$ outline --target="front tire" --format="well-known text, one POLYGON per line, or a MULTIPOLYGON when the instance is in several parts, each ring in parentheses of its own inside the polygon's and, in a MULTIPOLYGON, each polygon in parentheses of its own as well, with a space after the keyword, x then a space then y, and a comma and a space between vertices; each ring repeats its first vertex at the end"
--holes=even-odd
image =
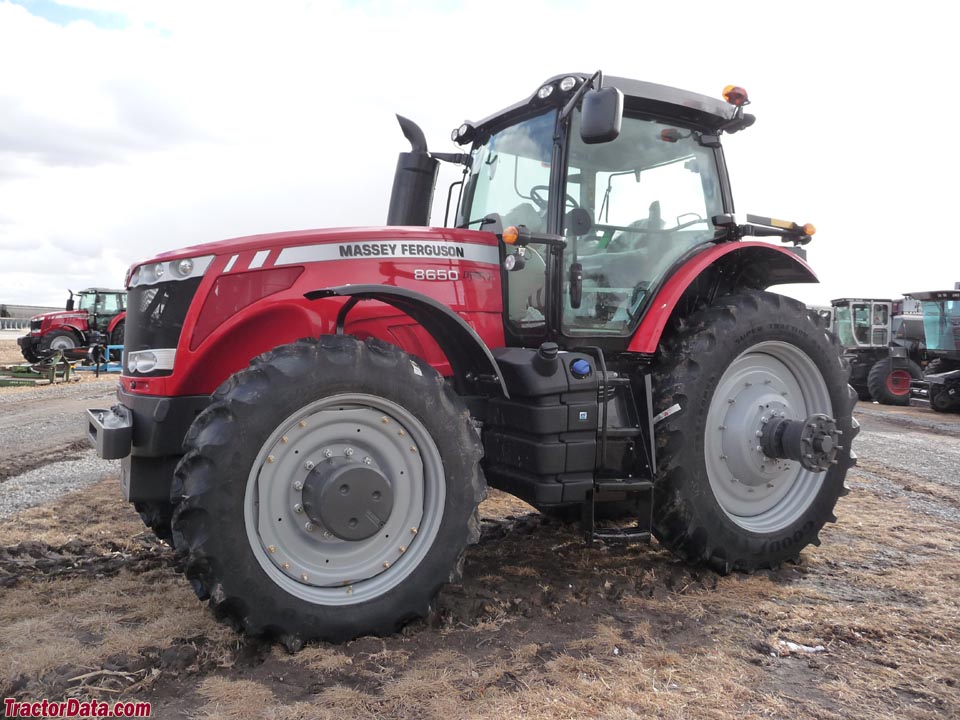
POLYGON ((40 342, 40 350, 42 355, 46 355, 59 350, 66 351, 78 347, 78 341, 74 333, 68 330, 54 330, 44 335, 40 342))
POLYGON ((868 387, 872 399, 882 404, 903 406, 909 404, 911 380, 923 378, 923 371, 915 362, 907 360, 907 368, 894 368, 892 358, 885 358, 875 363, 871 368, 868 377, 868 387))
POLYGON ((747 292, 723 298, 689 318, 661 347, 655 373, 655 414, 678 404, 681 409, 657 424, 658 479, 655 487, 654 532, 660 542, 688 561, 706 563, 721 571, 774 567, 795 556, 810 543, 819 544, 818 534, 825 523, 835 520, 833 509, 838 498, 845 493, 844 477, 855 461, 849 447, 859 428, 852 416, 857 394, 847 384, 849 369, 842 361, 837 339, 826 331, 822 321, 795 300, 767 292, 747 292), (758 450, 758 433, 774 411, 796 421, 818 412, 835 418, 842 446, 835 463, 825 474, 804 470, 798 461, 772 460, 758 450))
POLYGON ((341 641, 365 634, 390 634, 410 619, 424 615, 442 584, 458 578, 465 546, 479 538, 477 507, 485 492, 479 465, 481 446, 465 405, 430 366, 381 341, 328 336, 284 346, 256 358, 249 368, 234 375, 215 392, 212 404, 196 419, 185 439, 186 454, 176 470, 172 490, 174 543, 186 553, 185 570, 199 596, 252 635, 274 634, 293 647, 308 639, 341 641))

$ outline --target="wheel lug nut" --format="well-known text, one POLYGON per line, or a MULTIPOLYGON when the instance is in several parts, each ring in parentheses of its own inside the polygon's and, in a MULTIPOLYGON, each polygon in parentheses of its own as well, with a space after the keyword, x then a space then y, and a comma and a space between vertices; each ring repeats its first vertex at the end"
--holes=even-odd
POLYGON ((333 454, 331 450, 328 449, 324 449, 322 453, 323 457, 327 458, 331 458, 333 454))
POLYGON ((315 462, 309 460, 304 463, 304 467, 308 470, 312 470, 315 466, 315 462))
POLYGON ((331 537, 331 533, 328 531, 324 531, 323 533, 323 537, 325 538, 329 538, 331 537))
POLYGON ((346 448, 344 452, 345 457, 350 457, 354 455, 354 450, 351 448, 346 448))
POLYGON ((293 488, 297 491, 301 491, 303 488, 303 484, 301 481, 297 481, 293 484, 293 488))
POLYGON ((272 545, 268 546, 268 551, 271 553, 275 553, 276 551, 276 547, 275 545, 272 545))
POLYGON ((315 525, 311 522, 307 522, 306 524, 305 522, 304 528, 307 532, 311 532, 315 529, 315 525))
POLYGON ((299 514, 303 512, 303 506, 299 503, 294 505, 294 508, 295 512, 299 514))
POLYGON ((383 564, 383 566, 386 570, 387 569, 390 567, 390 563, 389 561, 385 561, 383 564))
POLYGON ((762 447, 759 445, 758 444, 755 448, 755 449, 758 453, 762 453, 762 447))
POLYGON ((300 577, 303 582, 308 582, 308 575, 304 573, 300 577))
POLYGON ((758 430, 755 432, 755 436, 758 437, 762 437, 762 431, 758 430))

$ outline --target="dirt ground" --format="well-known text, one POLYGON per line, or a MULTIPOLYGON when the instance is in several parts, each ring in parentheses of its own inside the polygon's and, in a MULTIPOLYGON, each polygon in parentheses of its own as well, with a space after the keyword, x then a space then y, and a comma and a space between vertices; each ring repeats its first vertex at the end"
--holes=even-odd
MULTIPOLYGON (((267 642, 245 639, 217 621, 179 575, 174 552, 155 538, 122 500, 115 475, 0 522, 0 697, 149 700, 159 718, 516 718, 770 718, 960 718, 960 416, 936 416, 936 428, 922 424, 931 414, 861 404, 860 467, 849 477, 852 492, 837 505, 838 522, 822 532, 823 545, 804 550, 799 563, 766 573, 724 575, 683 565, 656 544, 622 547, 584 544, 575 526, 555 523, 508 496, 493 491, 482 506, 482 541, 468 552, 463 584, 445 587, 434 614, 390 638, 364 638, 339 646, 312 643, 295 655, 267 642)), ((39 388, 28 391, 36 410, 25 403, 0 407, 4 417, 35 411, 56 419, 64 402, 74 414, 77 398, 47 395, 39 388)), ((0 457, 17 457, 9 430, 0 427, 0 457)), ((51 419, 50 436, 64 441, 74 429, 51 419)), ((72 440, 47 445, 52 463, 72 440)))

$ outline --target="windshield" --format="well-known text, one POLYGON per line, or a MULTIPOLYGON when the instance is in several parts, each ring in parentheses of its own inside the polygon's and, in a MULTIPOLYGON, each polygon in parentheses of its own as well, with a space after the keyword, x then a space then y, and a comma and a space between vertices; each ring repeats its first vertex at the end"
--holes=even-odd
MULTIPOLYGON (((480 220, 492 213, 500 214, 504 226, 524 225, 533 232, 547 232, 547 205, 556 111, 550 110, 493 134, 484 144, 475 147, 472 153, 471 174, 467 182, 458 225, 481 229, 480 220)), ((507 277, 507 319, 518 329, 541 329, 545 324, 546 249, 542 244, 533 243, 514 252, 522 253, 523 261, 507 277)))
POLYGON ((591 223, 586 233, 569 243, 565 259, 568 268, 575 252, 583 268, 582 305, 574 310, 567 301, 563 318, 565 335, 621 335, 629 333, 648 294, 677 260, 692 248, 713 238, 716 233, 711 218, 724 212, 714 150, 700 145, 694 132, 647 119, 624 116, 619 138, 609 143, 586 145, 580 140, 578 111, 572 127, 567 184, 567 206, 585 209, 591 223))
POLYGON ((922 301, 922 307, 924 328, 927 348, 931 350, 960 353, 960 300, 942 300, 938 301, 922 301))
POLYGON ((480 221, 489 214, 496 213, 502 217, 504 226, 524 224, 533 232, 546 232, 546 206, 556 113, 552 110, 496 132, 485 143, 474 148, 471 160, 471 173, 468 180, 458 225, 480 228, 480 221))
POLYGON ((94 312, 95 308, 96 293, 81 293, 79 296, 78 310, 83 311, 94 312))

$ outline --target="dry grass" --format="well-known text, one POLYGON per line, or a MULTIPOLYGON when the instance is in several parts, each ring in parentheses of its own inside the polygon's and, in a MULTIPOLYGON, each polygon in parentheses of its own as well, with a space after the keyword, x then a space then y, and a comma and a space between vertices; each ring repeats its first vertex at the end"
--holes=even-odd
MULTIPOLYGON (((244 641, 216 621, 169 566, 111 577, 33 578, 0 593, 0 690, 20 674, 30 679, 24 691, 39 696, 66 692, 58 679, 101 668, 117 653, 147 657, 153 649, 191 642, 201 650, 196 662, 178 672, 161 671, 157 680, 133 696, 163 704, 172 714, 201 718, 445 718, 716 718, 942 718, 960 715, 960 569, 960 524, 921 513, 876 491, 854 474, 855 491, 838 506, 839 523, 823 532, 823 546, 805 551, 802 564, 766 573, 722 577, 682 566, 657 547, 620 549, 581 546, 574 530, 545 525, 528 535, 516 531, 471 550, 465 584, 446 591, 443 603, 458 602, 437 630, 418 623, 390 639, 364 638, 342 646, 312 644, 296 655, 244 641), (790 652, 784 642, 826 648, 820 653, 790 652)), ((105 482, 49 507, 32 509, 0 525, 0 546, 37 538, 54 545, 76 538, 104 552, 139 552, 148 540, 134 513, 120 500, 114 482, 105 482)), ((530 510, 494 492, 481 509, 484 516, 520 515, 530 510)), ((942 485, 922 486, 906 481, 946 507, 958 500, 942 485)))

